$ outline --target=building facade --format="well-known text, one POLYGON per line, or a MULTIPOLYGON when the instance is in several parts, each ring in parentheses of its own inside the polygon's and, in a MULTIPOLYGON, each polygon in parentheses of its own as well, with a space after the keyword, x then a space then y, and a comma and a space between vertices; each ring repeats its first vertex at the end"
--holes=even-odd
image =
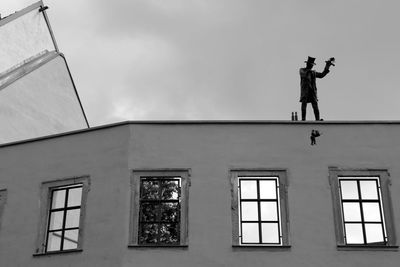
POLYGON ((397 242, 400 208, 400 169, 398 162, 400 155, 400 122, 300 122, 266 121, 154 122, 127 122, 23 141, 0 146, 0 266, 245 266, 398 266, 400 259, 397 242), (310 138, 312 130, 318 130, 321 134, 312 146, 310 138))

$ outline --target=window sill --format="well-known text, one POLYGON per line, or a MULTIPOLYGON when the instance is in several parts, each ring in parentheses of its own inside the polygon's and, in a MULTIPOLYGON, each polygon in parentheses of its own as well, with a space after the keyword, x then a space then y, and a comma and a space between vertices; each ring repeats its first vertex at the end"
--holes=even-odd
POLYGON ((130 244, 129 243, 128 248, 139 249, 149 249, 154 248, 171 249, 187 249, 188 247, 188 245, 152 245, 134 244, 130 244))
POLYGON ((33 254, 34 257, 47 256, 63 254, 75 253, 79 253, 83 251, 82 249, 72 249, 70 250, 58 251, 54 251, 41 253, 37 253, 33 254))
POLYGON ((238 250, 246 250, 250 251, 253 250, 272 251, 286 251, 291 249, 291 245, 274 245, 270 246, 260 245, 232 245, 232 247, 234 251, 238 250))
POLYGON ((362 245, 337 245, 337 250, 342 251, 398 251, 399 246, 393 246, 375 245, 364 246, 362 245))

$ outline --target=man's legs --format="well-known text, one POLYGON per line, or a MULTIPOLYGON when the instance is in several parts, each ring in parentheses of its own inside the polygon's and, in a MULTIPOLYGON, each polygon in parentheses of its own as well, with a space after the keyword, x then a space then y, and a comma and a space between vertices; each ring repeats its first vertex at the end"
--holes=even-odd
POLYGON ((311 102, 314 112, 315 118, 318 122, 320 119, 320 115, 318 106, 318 102, 316 101, 315 101, 311 102))
POLYGON ((305 121, 306 119, 306 114, 307 102, 302 102, 301 107, 301 113, 302 121, 305 121))

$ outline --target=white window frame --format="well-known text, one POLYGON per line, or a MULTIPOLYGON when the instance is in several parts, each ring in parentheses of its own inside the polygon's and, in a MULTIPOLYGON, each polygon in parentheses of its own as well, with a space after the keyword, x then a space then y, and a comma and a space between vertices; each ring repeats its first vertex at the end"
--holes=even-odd
POLYGON ((288 201, 288 182, 286 169, 230 169, 231 198, 232 222, 232 247, 253 247, 276 248, 290 248, 289 216, 288 201), (279 196, 279 217, 280 224, 281 240, 279 244, 269 244, 263 243, 251 244, 241 243, 240 234, 240 206, 239 208, 240 200, 238 186, 239 188, 239 179, 246 178, 254 179, 258 178, 261 179, 271 177, 276 177, 279 184, 279 191, 277 192, 279 196))
POLYGON ((390 194, 390 187, 391 183, 389 179, 390 175, 387 169, 351 169, 335 167, 329 167, 329 181, 331 189, 333 212, 334 217, 336 241, 338 250, 397 250, 395 229, 394 224, 393 211, 390 194), (345 177, 354 177, 354 179, 371 179, 375 178, 379 179, 380 188, 381 203, 383 211, 383 219, 384 227, 387 239, 385 244, 346 244, 345 236, 344 223, 342 208, 342 201, 340 189, 339 179, 343 179, 345 177))
POLYGON ((74 252, 78 252, 82 251, 83 247, 84 233, 84 227, 87 205, 86 206, 87 201, 88 193, 90 189, 90 177, 87 175, 83 176, 65 178, 57 180, 46 181, 41 184, 40 201, 40 212, 39 227, 37 238, 35 251, 34 256, 63 253, 74 252), (76 249, 63 250, 55 251, 46 251, 46 245, 47 233, 50 209, 52 195, 52 191, 58 188, 67 186, 76 185, 78 184, 82 184, 82 196, 80 212, 79 230, 78 241, 78 245, 76 249))

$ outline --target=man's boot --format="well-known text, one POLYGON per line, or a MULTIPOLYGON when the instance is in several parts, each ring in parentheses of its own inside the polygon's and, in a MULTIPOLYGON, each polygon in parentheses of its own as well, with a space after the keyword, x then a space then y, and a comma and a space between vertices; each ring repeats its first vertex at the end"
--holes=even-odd
POLYGON ((315 119, 316 121, 320 121, 320 115, 319 111, 318 104, 317 102, 312 102, 313 112, 314 110, 315 119))

